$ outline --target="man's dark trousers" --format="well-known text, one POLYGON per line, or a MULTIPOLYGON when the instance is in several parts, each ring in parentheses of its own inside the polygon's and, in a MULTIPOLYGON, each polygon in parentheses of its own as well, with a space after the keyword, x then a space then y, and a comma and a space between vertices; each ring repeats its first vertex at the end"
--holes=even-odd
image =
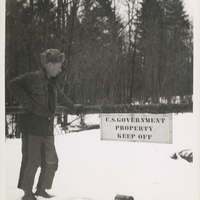
POLYGON ((33 185, 36 172, 39 166, 41 166, 41 171, 39 179, 37 186, 37 188, 48 189, 50 189, 52 185, 53 179, 56 171, 58 167, 58 159, 54 143, 54 136, 37 136, 25 134, 22 134, 22 160, 19 180, 18 184, 18 188, 25 190, 32 190, 33 185))

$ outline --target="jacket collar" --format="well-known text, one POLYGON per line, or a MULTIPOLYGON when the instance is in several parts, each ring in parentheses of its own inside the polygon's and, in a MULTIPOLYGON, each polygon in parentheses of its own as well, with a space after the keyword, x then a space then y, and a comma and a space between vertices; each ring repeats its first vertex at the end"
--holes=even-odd
MULTIPOLYGON (((42 79, 48 79, 49 80, 47 76, 46 70, 43 66, 39 71, 39 73, 42 79)), ((54 77, 51 77, 50 80, 53 81, 58 81, 58 76, 54 77)))
POLYGON ((46 71, 44 67, 42 67, 39 71, 39 73, 42 79, 47 78, 47 76, 46 71))

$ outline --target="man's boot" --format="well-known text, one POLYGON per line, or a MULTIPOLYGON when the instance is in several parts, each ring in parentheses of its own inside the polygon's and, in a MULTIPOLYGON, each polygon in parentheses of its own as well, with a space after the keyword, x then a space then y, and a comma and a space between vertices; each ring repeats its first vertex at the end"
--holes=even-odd
POLYGON ((30 191, 24 190, 24 197, 23 195, 22 200, 37 200, 32 191, 30 191))
POLYGON ((52 198, 53 196, 48 194, 45 190, 45 189, 38 188, 34 195, 36 196, 40 196, 46 198, 52 198))

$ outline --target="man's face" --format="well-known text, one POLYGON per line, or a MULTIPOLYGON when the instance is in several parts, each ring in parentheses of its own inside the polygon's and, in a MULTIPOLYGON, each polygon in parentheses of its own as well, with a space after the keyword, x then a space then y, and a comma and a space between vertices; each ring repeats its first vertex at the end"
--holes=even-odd
POLYGON ((54 77, 58 75, 61 71, 61 69, 62 63, 49 63, 47 67, 46 66, 47 74, 49 77, 50 79, 50 77, 54 77))

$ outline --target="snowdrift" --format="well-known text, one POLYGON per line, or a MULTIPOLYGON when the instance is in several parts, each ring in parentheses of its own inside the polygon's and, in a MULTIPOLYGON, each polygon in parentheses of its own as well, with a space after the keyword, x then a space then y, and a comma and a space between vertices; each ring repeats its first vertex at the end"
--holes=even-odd
MULTIPOLYGON (((173 114, 173 144, 137 143, 128 142, 104 141, 100 140, 100 129, 90 130, 79 132, 75 132, 66 134, 62 133, 56 135, 56 146, 59 159, 59 167, 54 180, 53 186, 49 193, 55 195, 51 200, 113 200, 117 194, 131 196, 136 200, 195 200, 195 188, 196 174, 195 163, 190 163, 180 157, 176 159, 170 158, 173 154, 185 149, 192 149, 195 142, 195 133, 192 131, 194 126, 193 114, 173 114)), ((20 200, 23 195, 22 191, 16 188, 18 179, 21 159, 21 139, 8 139, 6 142, 6 200, 20 200)), ((88 123, 97 123, 99 119, 97 115, 88 117, 88 123)), ((38 179, 38 172, 35 178, 38 179)), ((44 199, 40 197, 37 199, 41 200, 44 199)))

